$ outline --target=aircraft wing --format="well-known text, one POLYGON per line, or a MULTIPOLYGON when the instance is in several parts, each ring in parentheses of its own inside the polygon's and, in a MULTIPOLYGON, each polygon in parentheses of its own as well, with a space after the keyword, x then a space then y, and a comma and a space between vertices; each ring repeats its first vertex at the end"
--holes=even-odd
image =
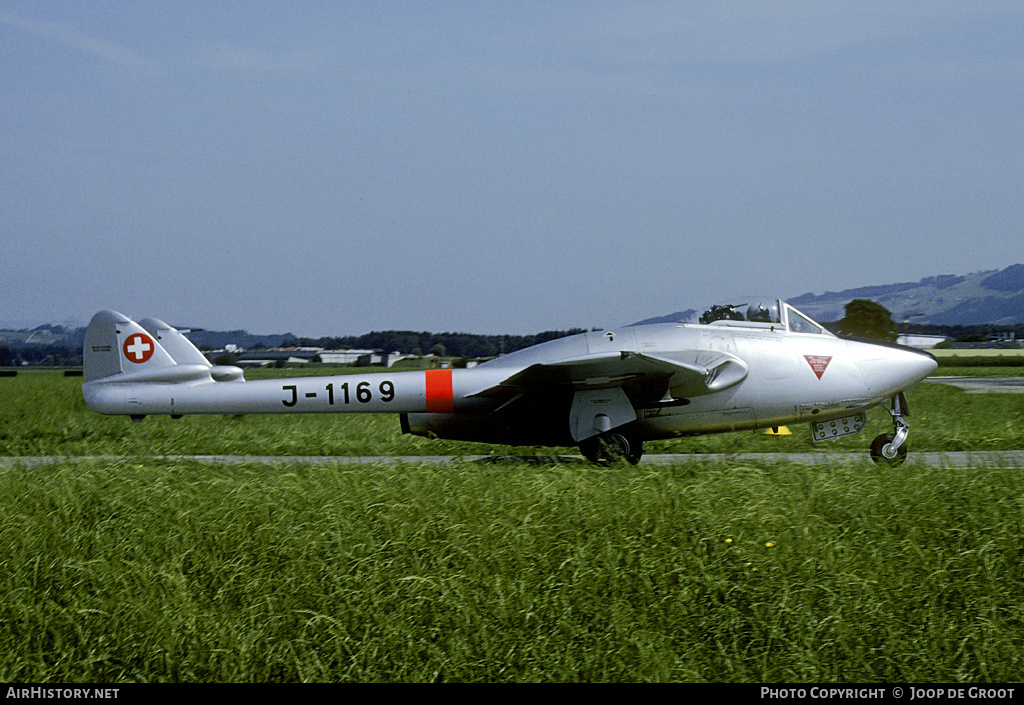
POLYGON ((483 390, 472 396, 488 396, 501 390, 507 392, 510 388, 525 391, 534 391, 557 386, 568 387, 576 391, 615 388, 629 383, 664 378, 671 397, 678 399, 717 392, 738 384, 747 376, 748 368, 745 362, 731 354, 712 351, 686 351, 674 353, 671 357, 624 351, 612 353, 602 353, 531 365, 506 378, 498 386, 483 390))

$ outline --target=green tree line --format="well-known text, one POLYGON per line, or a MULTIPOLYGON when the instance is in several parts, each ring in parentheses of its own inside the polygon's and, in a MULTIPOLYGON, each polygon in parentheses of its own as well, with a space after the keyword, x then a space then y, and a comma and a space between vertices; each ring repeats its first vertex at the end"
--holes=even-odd
POLYGON ((34 345, 14 347, 7 344, 0 344, 0 367, 9 367, 26 365, 64 367, 80 367, 82 363, 82 347, 73 348, 62 345, 34 345))
POLYGON ((486 335, 463 333, 441 333, 406 331, 376 331, 357 336, 309 338, 296 338, 285 341, 284 346, 304 346, 331 349, 375 349, 391 352, 397 351, 409 354, 427 354, 432 353, 471 359, 493 357, 559 338, 585 332, 584 328, 574 328, 566 330, 543 332, 531 335, 486 335))

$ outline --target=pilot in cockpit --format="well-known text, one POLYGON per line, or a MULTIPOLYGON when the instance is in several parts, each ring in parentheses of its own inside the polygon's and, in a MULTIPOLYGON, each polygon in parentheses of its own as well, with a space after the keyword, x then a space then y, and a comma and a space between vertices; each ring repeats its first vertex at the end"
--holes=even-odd
POLYGON ((771 311, 762 303, 758 302, 750 305, 747 311, 747 320, 754 322, 772 323, 773 319, 771 311))
POLYGON ((748 305, 747 303, 736 304, 714 305, 704 311, 699 318, 700 323, 707 324, 722 320, 755 322, 760 323, 776 323, 780 322, 778 306, 776 302, 764 299, 758 299, 748 305))
POLYGON ((743 314, 737 310, 737 306, 725 304, 727 305, 713 305, 701 315, 700 320, 701 324, 709 324, 715 321, 722 320, 734 320, 741 321, 745 320, 743 314))

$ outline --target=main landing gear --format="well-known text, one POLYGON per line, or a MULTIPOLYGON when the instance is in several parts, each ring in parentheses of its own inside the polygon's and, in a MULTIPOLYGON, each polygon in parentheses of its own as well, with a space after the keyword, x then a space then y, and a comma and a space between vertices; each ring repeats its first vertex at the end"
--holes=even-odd
POLYGON ((580 451, 587 460, 593 463, 601 465, 611 465, 624 460, 634 465, 640 462, 643 452, 643 444, 639 439, 618 431, 609 431, 583 440, 579 445, 580 451))
POLYGON ((871 444, 870 457, 875 463, 885 463, 893 467, 901 465, 905 462, 908 452, 906 441, 909 430, 909 426, 904 417, 909 415, 909 410, 905 394, 901 392, 890 400, 891 407, 883 405, 892 417, 894 433, 878 435, 871 444))

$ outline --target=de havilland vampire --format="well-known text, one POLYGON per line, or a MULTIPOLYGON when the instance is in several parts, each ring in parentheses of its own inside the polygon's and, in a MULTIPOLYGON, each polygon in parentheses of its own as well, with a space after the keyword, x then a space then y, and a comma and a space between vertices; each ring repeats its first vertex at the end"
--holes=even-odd
POLYGON ((596 462, 639 461, 646 440, 810 423, 814 442, 860 432, 866 424, 865 410, 881 404, 890 413, 894 429, 873 440, 871 458, 897 465, 907 456, 906 391, 937 369, 936 358, 918 349, 870 340, 836 336, 780 299, 763 299, 711 307, 683 322, 640 325, 573 335, 511 353, 467 369, 442 369, 245 381, 241 368, 214 365, 179 331, 152 317, 136 322, 115 311, 99 311, 91 321, 85 337, 83 395, 88 406, 99 413, 128 415, 135 421, 152 414, 284 414, 358 412, 398 412, 403 432, 428 437, 513 445, 552 446, 578 445, 584 457, 596 462))

